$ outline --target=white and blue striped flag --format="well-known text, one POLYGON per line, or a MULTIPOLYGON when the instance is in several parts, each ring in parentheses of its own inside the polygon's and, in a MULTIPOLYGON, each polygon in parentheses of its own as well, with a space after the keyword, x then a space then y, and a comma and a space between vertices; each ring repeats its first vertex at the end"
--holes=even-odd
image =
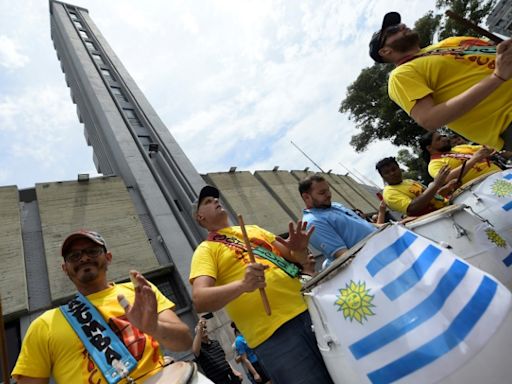
POLYGON ((348 267, 343 268, 332 278, 323 282, 312 289, 311 293, 322 310, 330 332, 336 335, 356 369, 363 374, 367 382, 379 384, 397 382, 406 383, 435 383, 454 372, 481 350, 503 321, 510 310, 511 294, 504 286, 491 276, 459 259, 448 250, 398 225, 393 225, 370 238, 348 267))

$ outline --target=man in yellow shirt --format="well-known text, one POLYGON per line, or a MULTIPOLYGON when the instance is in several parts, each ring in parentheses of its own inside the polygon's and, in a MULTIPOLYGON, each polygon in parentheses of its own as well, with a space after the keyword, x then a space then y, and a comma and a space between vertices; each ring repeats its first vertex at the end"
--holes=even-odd
POLYGON ((306 223, 298 222, 296 227, 290 222, 288 239, 284 240, 257 226, 250 225, 246 227, 256 260, 255 264, 251 262, 245 245, 240 227, 229 225, 228 214, 219 201, 219 190, 211 186, 206 186, 200 191, 195 210, 195 220, 208 231, 208 238, 197 247, 192 258, 190 277, 194 305, 198 312, 217 311, 224 307, 245 338, 250 348, 254 349, 259 359, 275 383, 291 383, 300 382, 305 384, 332 383, 331 379, 318 349, 305 302, 300 292, 299 268, 293 263, 306 264, 308 254, 307 247, 313 228, 306 232, 306 223), (265 288, 272 312, 269 317, 265 312, 258 288, 265 288))
MULTIPOLYGON (((47 384, 51 376, 59 384, 76 384, 89 383, 104 384, 108 382, 100 368, 102 358, 109 350, 108 360, 119 352, 114 345, 117 337, 137 363, 128 376, 142 382, 162 369, 164 362, 159 346, 176 351, 186 351, 192 346, 192 338, 188 326, 182 322, 172 310, 175 305, 163 295, 138 272, 131 272, 134 283, 114 284, 107 281, 107 268, 113 258, 112 253, 107 250, 106 242, 99 233, 88 230, 81 230, 71 234, 64 240, 61 251, 63 258, 62 269, 77 288, 78 292, 85 297, 79 307, 74 307, 73 315, 78 317, 78 329, 82 329, 82 335, 88 335, 88 343, 97 348, 86 348, 81 339, 80 333, 64 315, 62 308, 48 310, 31 323, 24 338, 20 354, 12 374, 18 384, 47 384), (92 311, 82 311, 87 303, 92 304, 99 313, 99 318, 94 316, 92 311), (114 333, 111 338, 106 328, 110 328, 114 333)), ((126 384, 128 379, 123 379, 118 384, 126 384)), ((108 365, 116 368, 113 362, 108 365)))
POLYGON ((486 147, 478 145, 459 145, 452 148, 450 138, 437 132, 428 133, 422 136, 420 140, 420 147, 423 152, 423 156, 428 162, 428 173, 435 178, 444 166, 448 166, 450 171, 446 179, 447 181, 455 179, 461 178, 462 184, 464 184, 482 175, 501 171, 501 169, 488 158, 494 151, 486 147), (460 177, 461 170, 463 172, 462 177, 460 177), (464 162, 464 169, 461 168, 464 162))
POLYGON ((509 151, 512 147, 512 51, 512 38, 494 46, 487 41, 470 37, 451 37, 421 50, 418 33, 402 25, 400 14, 391 11, 384 16, 382 28, 374 34, 370 43, 370 56, 378 63, 393 63, 397 66, 390 74, 388 89, 390 97, 422 127, 430 131, 446 126, 472 141, 499 150, 503 148, 509 151))
POLYGON ((445 166, 431 184, 427 187, 418 182, 408 179, 403 179, 402 172, 394 157, 389 157, 381 160, 376 164, 376 168, 383 179, 387 184, 383 191, 383 197, 384 201, 389 208, 408 216, 419 216, 439 209, 449 204, 449 201, 443 195, 450 193, 455 189, 456 179, 446 184, 446 179, 449 172, 449 167, 445 166))

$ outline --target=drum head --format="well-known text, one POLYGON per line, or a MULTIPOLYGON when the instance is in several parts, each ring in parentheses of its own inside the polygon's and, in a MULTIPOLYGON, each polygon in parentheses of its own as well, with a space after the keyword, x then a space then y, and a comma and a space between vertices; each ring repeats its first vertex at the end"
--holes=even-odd
POLYGON ((165 366, 160 372, 153 376, 148 379, 145 383, 152 384, 187 384, 191 383, 197 370, 194 362, 179 361, 172 364, 165 366))
POLYGON ((463 193, 471 189, 474 185, 478 184, 488 177, 494 173, 499 172, 497 171, 495 172, 491 172, 481 175, 470 181, 466 183, 453 192, 452 196, 451 197, 451 201, 452 201, 463 193))

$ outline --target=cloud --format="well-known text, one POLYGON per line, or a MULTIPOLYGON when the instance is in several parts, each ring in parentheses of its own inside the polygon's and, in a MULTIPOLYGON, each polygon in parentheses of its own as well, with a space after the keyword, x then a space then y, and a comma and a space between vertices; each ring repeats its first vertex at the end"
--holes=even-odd
POLYGON ((20 48, 14 40, 4 35, 0 35, 0 65, 8 69, 14 69, 24 67, 29 61, 29 57, 25 55, 20 52, 20 48))

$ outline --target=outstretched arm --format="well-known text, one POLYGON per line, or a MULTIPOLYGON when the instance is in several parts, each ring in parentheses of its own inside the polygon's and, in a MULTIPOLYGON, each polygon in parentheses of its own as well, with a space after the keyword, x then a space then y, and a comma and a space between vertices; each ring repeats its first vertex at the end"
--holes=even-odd
POLYGON ((303 265, 307 262, 307 258, 309 254, 308 246, 310 238, 314 230, 314 226, 311 226, 309 230, 307 230, 307 223, 300 220, 298 220, 296 227, 293 222, 289 222, 289 236, 286 240, 280 237, 276 237, 276 241, 271 244, 280 250, 282 256, 288 260, 303 265))
POLYGON ((497 47, 496 62, 496 66, 492 75, 482 80, 467 90, 451 99, 435 105, 432 95, 428 95, 421 99, 417 100, 415 105, 411 111, 411 115, 418 124, 429 131, 433 131, 453 121, 465 114, 490 95, 507 80, 512 79, 512 38, 501 43, 497 47))

